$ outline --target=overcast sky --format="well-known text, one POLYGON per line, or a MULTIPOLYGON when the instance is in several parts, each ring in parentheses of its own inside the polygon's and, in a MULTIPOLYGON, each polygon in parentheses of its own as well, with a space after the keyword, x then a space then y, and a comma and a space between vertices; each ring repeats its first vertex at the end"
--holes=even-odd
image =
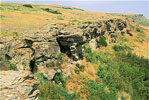
POLYGON ((3 2, 19 2, 32 3, 49 4, 58 4, 68 6, 72 6, 83 9, 89 11, 104 12, 121 13, 129 13, 138 14, 142 14, 148 18, 149 18, 148 12, 149 6, 149 1, 147 0, 132 0, 128 1, 124 0, 102 0, 104 1, 100 0, 0 0, 3 2))

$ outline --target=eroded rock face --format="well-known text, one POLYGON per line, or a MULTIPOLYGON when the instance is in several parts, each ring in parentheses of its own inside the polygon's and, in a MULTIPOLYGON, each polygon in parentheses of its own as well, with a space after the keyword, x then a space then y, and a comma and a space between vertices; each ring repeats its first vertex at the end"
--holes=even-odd
POLYGON ((18 71, 1 71, 0 74, 0 99, 3 100, 38 100, 39 89, 38 91, 37 87, 39 84, 39 82, 36 77, 32 76, 34 75, 29 72, 25 71, 20 72, 18 71))

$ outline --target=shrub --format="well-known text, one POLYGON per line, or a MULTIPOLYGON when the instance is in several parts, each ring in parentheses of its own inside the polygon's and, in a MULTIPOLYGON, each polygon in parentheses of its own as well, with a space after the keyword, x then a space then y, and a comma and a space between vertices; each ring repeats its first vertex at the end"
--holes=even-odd
POLYGON ((62 60, 63 53, 61 53, 57 56, 57 60, 62 60))
POLYGON ((97 47, 100 48, 102 46, 107 47, 108 43, 107 45, 106 38, 104 36, 100 36, 99 39, 99 41, 97 41, 97 47))
POLYGON ((120 46, 122 45, 114 45, 112 48, 116 51, 122 51, 127 50, 131 50, 133 49, 128 46, 126 45, 120 46))
POLYGON ((24 4, 23 6, 25 7, 32 8, 34 7, 30 4, 24 4))
POLYGON ((76 66, 77 67, 78 67, 81 72, 83 72, 85 68, 85 66, 83 65, 81 65, 77 63, 76 66))
POLYGON ((86 21, 82 22, 82 24, 92 24, 92 22, 90 21, 86 21))
POLYGON ((5 16, 4 15, 0 15, 0 18, 5 18, 5 16))
POLYGON ((48 62, 50 63, 46 63, 46 67, 51 67, 55 66, 54 62, 48 62))
POLYGON ((65 77, 63 73, 64 72, 57 72, 54 77, 53 80, 53 82, 54 80, 56 84, 62 84, 64 86, 66 82, 65 77))
POLYGON ((125 49, 121 46, 119 45, 114 45, 112 48, 116 51, 121 51, 125 49))
POLYGON ((74 67, 76 68, 74 70, 76 74, 80 74, 80 71, 78 67, 74 67))
POLYGON ((93 52, 92 52, 91 48, 85 48, 84 50, 84 54, 86 58, 86 59, 88 62, 97 63, 101 58, 97 53, 93 52))
POLYGON ((44 56, 42 57, 42 61, 47 61, 48 59, 48 57, 44 56))
POLYGON ((12 32, 12 34, 15 38, 16 37, 18 36, 18 32, 12 32))
POLYGON ((11 70, 17 71, 18 70, 16 65, 15 64, 11 64, 9 60, 6 59, 6 65, 10 71, 11 70))
POLYGON ((137 32, 141 32, 140 28, 137 27, 136 30, 137 32))
POLYGON ((43 10, 49 13, 58 14, 62 14, 62 13, 56 10, 54 10, 47 8, 40 8, 43 10))

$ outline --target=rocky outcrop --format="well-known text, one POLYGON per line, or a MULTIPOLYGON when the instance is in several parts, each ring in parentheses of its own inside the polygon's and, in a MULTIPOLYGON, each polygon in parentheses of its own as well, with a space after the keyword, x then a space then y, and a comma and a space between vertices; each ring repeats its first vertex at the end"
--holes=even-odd
POLYGON ((61 52, 66 53, 69 57, 73 57, 71 58, 76 61, 76 60, 81 59, 83 58, 82 53, 82 44, 84 43, 83 38, 83 37, 77 34, 73 34, 75 35, 66 35, 58 36, 57 39, 58 42, 60 47, 61 52))
POLYGON ((8 60, 9 60, 9 62, 16 65, 19 70, 29 70, 34 68, 32 68, 34 64, 33 65, 35 58, 40 64, 40 62, 44 62, 43 59, 43 57, 50 59, 56 58, 59 55, 60 51, 59 46, 56 40, 48 37, 44 38, 41 33, 37 33, 32 35, 27 34, 22 37, 24 38, 19 39, 11 40, 3 44, 4 48, 3 49, 3 55, 5 55, 5 59, 8 60))
POLYGON ((108 20, 103 20, 96 22, 95 22, 91 24, 80 25, 79 28, 81 28, 83 32, 83 35, 87 38, 85 39, 90 40, 96 38, 100 36, 105 36, 107 34, 110 39, 108 40, 111 42, 116 42, 117 35, 120 31, 121 32, 124 34, 127 33, 125 34, 130 34, 130 31, 129 26, 126 21, 119 19, 112 19, 108 20))
MULTIPOLYGON (((116 42, 118 37, 118 33, 127 34, 131 35, 130 31, 129 26, 125 20, 119 19, 111 19, 107 20, 102 20, 88 24, 79 25, 69 24, 54 24, 50 25, 49 31, 47 33, 43 34, 42 34, 38 32, 34 34, 23 34, 23 36, 18 39, 11 40, 4 43, 1 39, 0 42, 0 49, 2 57, 1 65, 5 67, 5 59, 6 59, 12 64, 16 65, 19 71, 20 70, 31 70, 33 73, 36 66, 40 72, 46 67, 52 68, 56 65, 59 69, 60 64, 61 66, 61 60, 57 58, 61 53, 65 53, 71 58, 75 61, 82 59, 83 59, 82 52, 82 45, 87 42, 89 42, 90 46, 94 46, 94 51, 97 47, 98 42, 99 43, 100 36, 102 36, 106 39, 107 43, 116 42)), ((54 70, 52 74, 53 75, 50 74, 52 77, 55 72, 54 70)), ((44 73, 50 73, 48 72, 50 71, 46 72, 44 70, 44 73)), ((49 74, 45 75, 49 76, 49 74)))
POLYGON ((39 89, 38 91, 37 87, 39 83, 39 82, 36 77, 32 76, 34 75, 29 72, 25 71, 20 72, 18 71, 1 71, 0 74, 0 99, 3 100, 38 100, 39 89))

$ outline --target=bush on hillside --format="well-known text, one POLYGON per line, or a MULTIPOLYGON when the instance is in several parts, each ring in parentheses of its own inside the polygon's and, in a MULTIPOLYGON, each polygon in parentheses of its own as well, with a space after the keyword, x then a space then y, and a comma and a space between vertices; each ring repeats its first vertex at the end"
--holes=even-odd
POLYGON ((141 32, 140 28, 137 27, 136 30, 137 32, 141 32))
POLYGON ((54 77, 53 80, 56 84, 62 84, 64 87, 66 82, 65 77, 63 72, 57 72, 54 77))
POLYGON ((0 18, 5 18, 5 16, 4 15, 0 15, 0 18))
POLYGON ((108 43, 107 45, 106 38, 104 36, 100 36, 99 39, 99 41, 97 41, 97 46, 98 48, 103 47, 101 46, 107 47, 108 43))
POLYGON ((32 8, 34 7, 30 4, 24 4, 23 6, 25 7, 32 8))
POLYGON ((85 66, 84 65, 80 65, 78 62, 76 65, 76 67, 78 67, 81 72, 83 72, 85 68, 85 66))
POLYGON ((115 51, 123 51, 127 50, 131 50, 133 49, 126 45, 121 46, 123 45, 115 45, 112 47, 114 50, 115 51))
POLYGON ((78 67, 75 67, 74 71, 76 74, 80 74, 80 71, 78 67))
POLYGON ((41 8, 42 10, 48 12, 49 13, 58 14, 62 14, 62 13, 56 10, 54 10, 47 8, 41 8))

